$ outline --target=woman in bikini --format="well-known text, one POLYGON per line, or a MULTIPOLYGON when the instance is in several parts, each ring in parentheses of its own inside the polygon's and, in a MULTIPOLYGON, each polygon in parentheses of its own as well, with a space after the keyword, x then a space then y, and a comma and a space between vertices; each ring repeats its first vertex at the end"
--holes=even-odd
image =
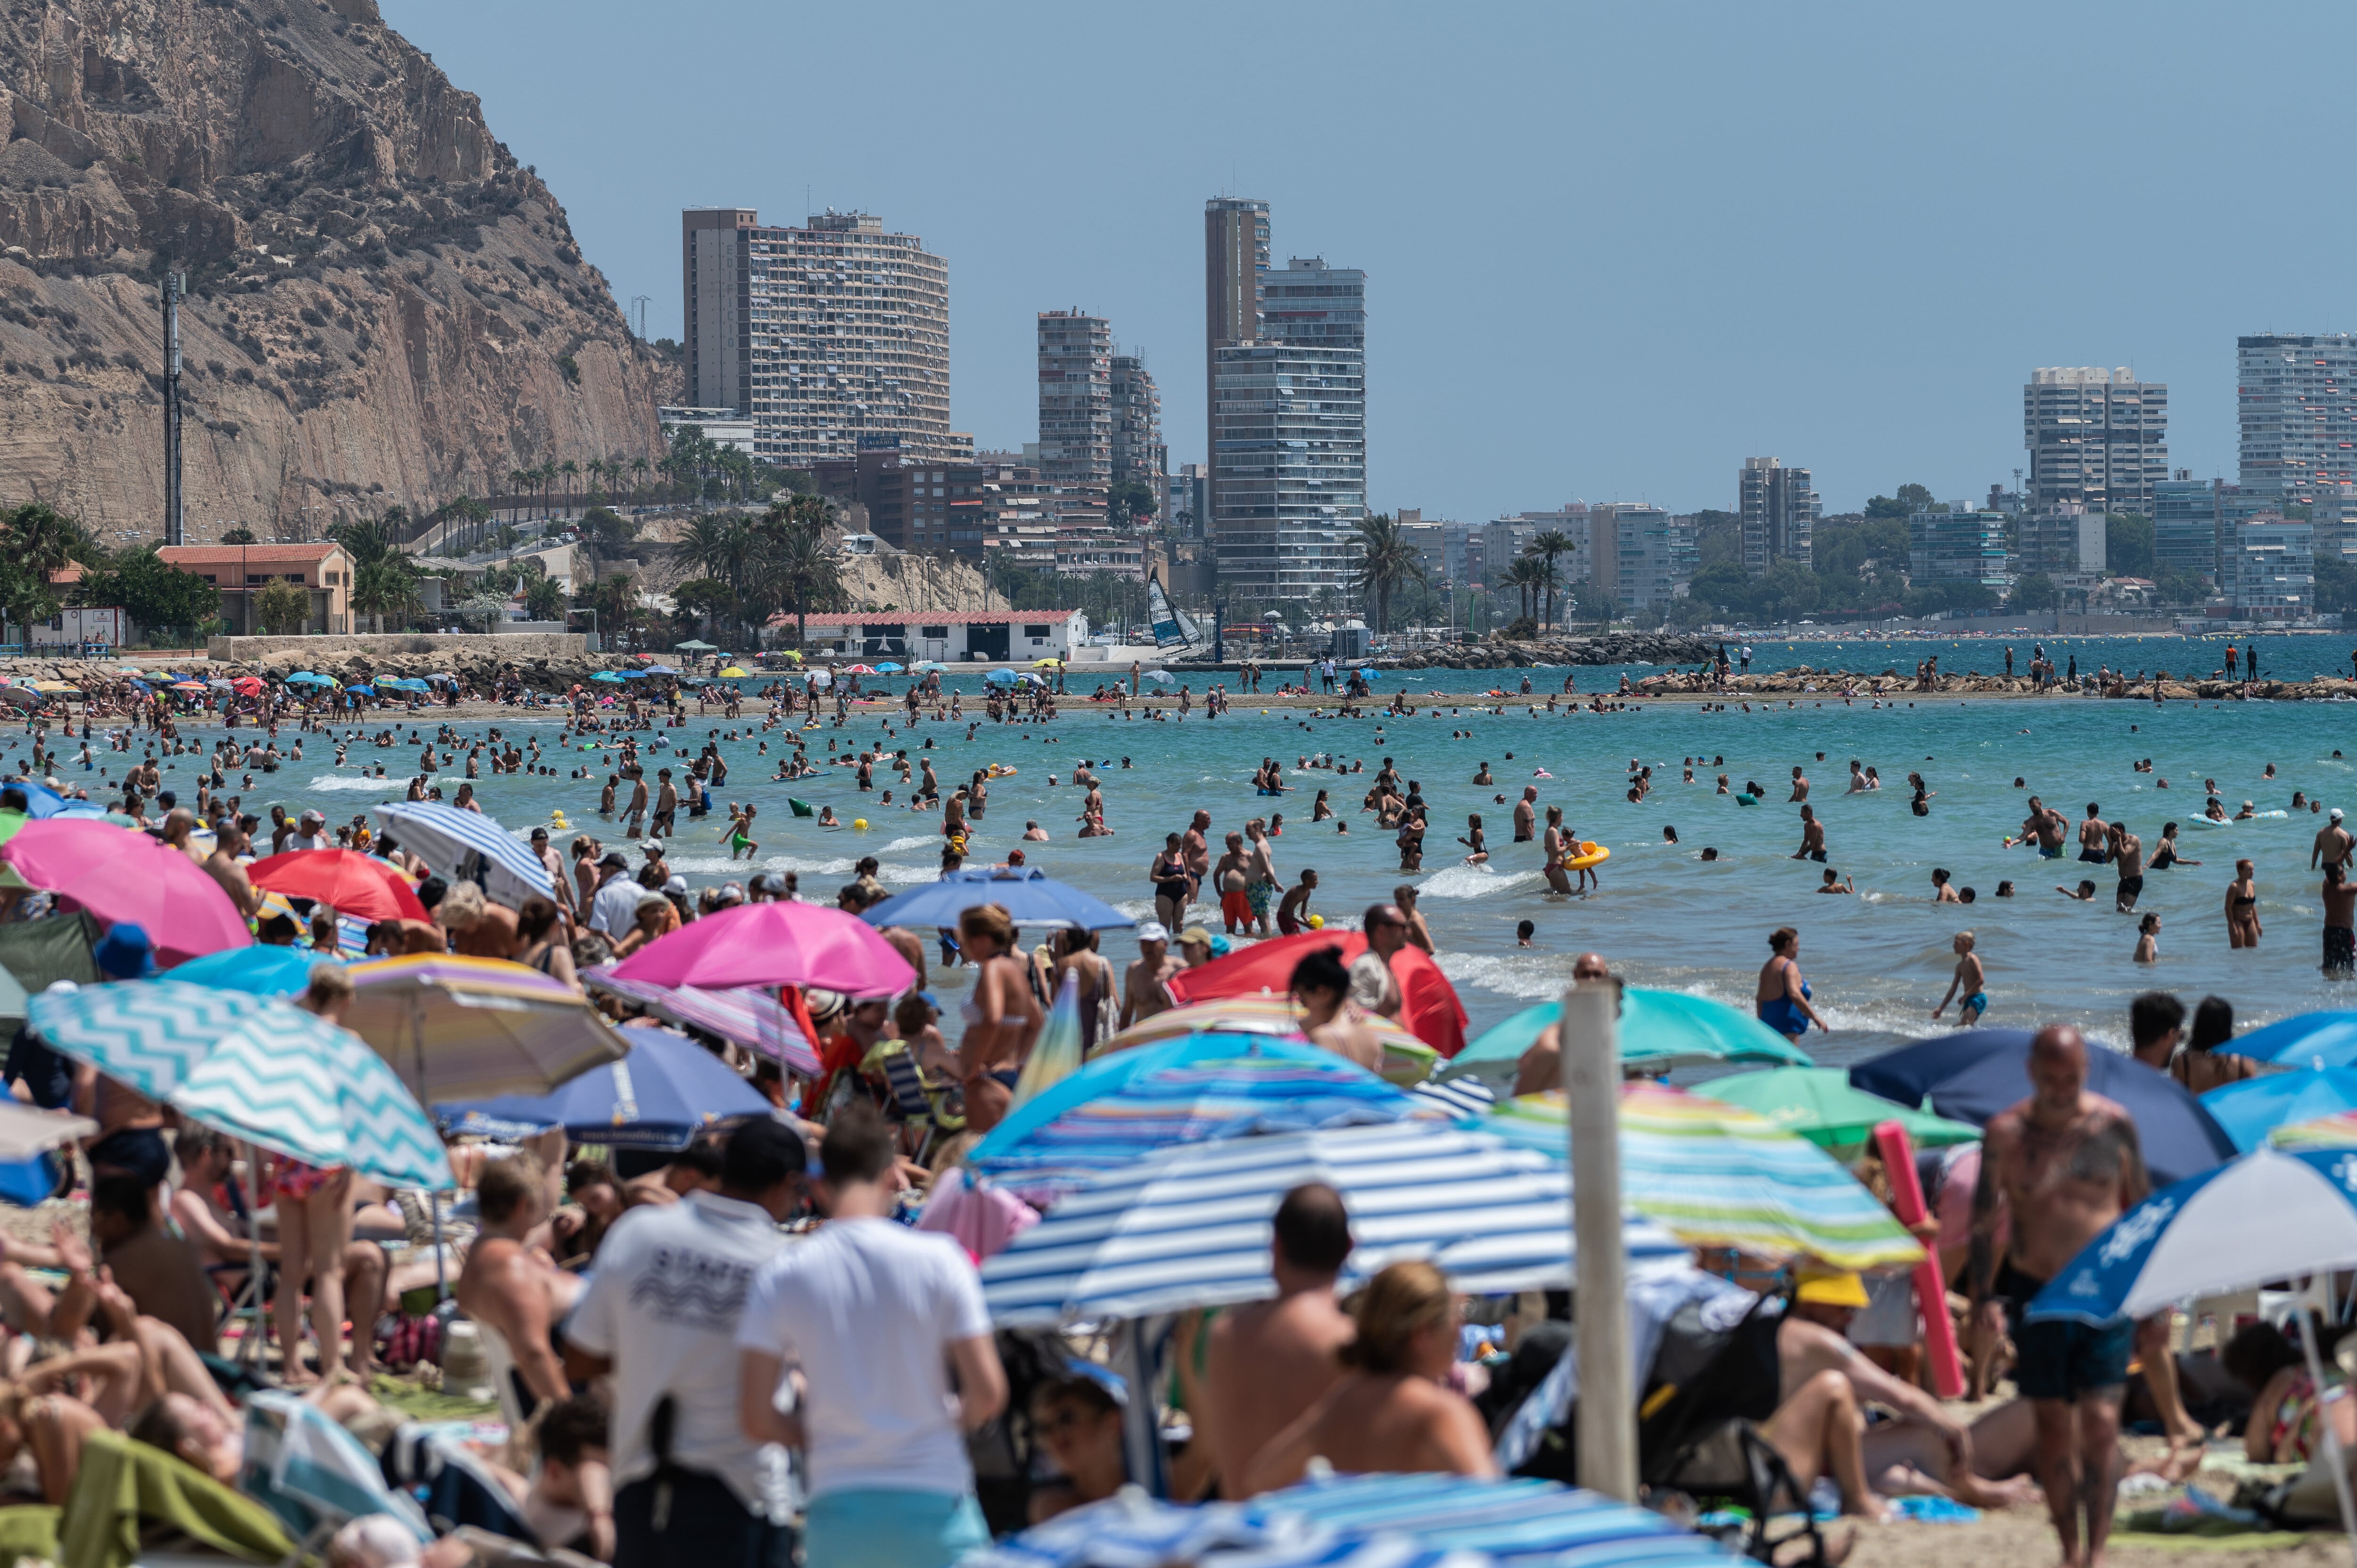
POLYGON ((997 904, 970 907, 960 916, 959 931, 966 960, 978 968, 972 992, 960 1004, 965 1030, 956 1050, 970 1131, 983 1134, 997 1125, 1010 1107, 1014 1085, 1045 1020, 1026 964, 1014 954, 1017 929, 1006 909, 997 904))
POLYGON ((2184 1048, 2169 1063, 2169 1073, 2195 1095, 2258 1076, 2257 1065, 2250 1058, 2221 1048, 2233 1038, 2233 1015, 2232 1004, 2215 995, 2203 998, 2195 1010, 2184 1048))
POLYGON ((558 910, 553 901, 536 893, 526 897, 517 913, 516 945, 512 950, 515 961, 580 990, 570 950, 557 922, 558 910))
POLYGON ((1544 861, 1543 872, 1551 892, 1568 896, 1574 889, 1566 874, 1565 836, 1562 828, 1562 808, 1551 806, 1546 809, 1543 843, 1544 861))
POLYGON ((2224 911, 2231 949, 2255 948, 2262 933, 2255 908, 2255 862, 2245 857, 2235 862, 2236 875, 2226 891, 2224 911))
POLYGON ((1758 1016, 1777 1032, 1795 1041, 1804 1036, 1811 1023, 1827 1033, 1831 1028, 1812 1005, 1812 991, 1797 965, 1798 936, 1794 928, 1780 928, 1769 937, 1772 956, 1760 972, 1755 999, 1758 1016))
MULTIPOLYGON (((280 1381, 292 1387, 313 1381, 301 1369, 302 1283, 310 1277, 311 1319, 317 1340, 320 1379, 331 1382, 345 1377, 342 1330, 346 1309, 342 1260, 350 1240, 352 1173, 348 1166, 316 1167, 283 1155, 277 1157, 271 1179, 280 1242, 279 1285, 273 1305, 285 1360, 280 1381)), ((324 963, 314 966, 307 989, 295 1004, 339 1026, 354 993, 352 983, 341 968, 324 963)), ((372 1326, 355 1325, 355 1333, 372 1333, 372 1326)))

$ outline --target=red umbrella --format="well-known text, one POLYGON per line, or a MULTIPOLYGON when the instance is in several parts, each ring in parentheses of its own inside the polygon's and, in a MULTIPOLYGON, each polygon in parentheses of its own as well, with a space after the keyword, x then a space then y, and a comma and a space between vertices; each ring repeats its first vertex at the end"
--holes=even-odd
MULTIPOLYGON (((1346 967, 1368 949, 1363 933, 1318 931, 1261 941, 1211 962, 1178 972, 1166 984, 1175 1001, 1185 1004, 1267 993, 1281 995, 1289 990, 1293 970, 1304 957, 1321 948, 1334 948, 1346 967)), ((1453 987, 1429 954, 1410 944, 1394 953, 1389 963, 1404 997, 1398 1023, 1447 1057, 1453 1058, 1464 1046, 1468 1016, 1453 987)))
POLYGON ((248 870, 253 886, 288 896, 315 899, 343 914, 373 921, 404 919, 426 921, 430 917, 407 879, 387 862, 346 849, 289 851, 257 861, 248 870))
POLYGON ((0 856, 27 885, 49 890, 110 925, 135 921, 148 932, 159 963, 167 966, 224 949, 250 946, 253 937, 225 890, 187 854, 145 834, 91 820, 43 820, 26 823, 0 849, 0 856))
POLYGON ((240 677, 231 682, 232 687, 239 694, 251 696, 258 694, 263 687, 263 683, 259 678, 252 676, 240 677))

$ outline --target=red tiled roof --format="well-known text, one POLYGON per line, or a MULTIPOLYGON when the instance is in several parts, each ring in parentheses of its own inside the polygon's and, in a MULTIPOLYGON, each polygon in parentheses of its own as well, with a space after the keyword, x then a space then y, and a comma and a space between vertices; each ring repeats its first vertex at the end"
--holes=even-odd
MULTIPOLYGON (((810 614, 806 623, 813 628, 833 628, 912 624, 991 625, 1064 621, 1083 612, 1075 609, 1016 612, 973 612, 899 611, 810 614)), ((770 625, 792 625, 798 618, 790 611, 781 611, 770 617, 770 625)))
POLYGON ((237 564, 262 564, 275 563, 313 563, 321 561, 342 548, 332 542, 308 544, 279 544, 240 546, 164 546, 157 553, 160 559, 176 565, 214 565, 237 564))

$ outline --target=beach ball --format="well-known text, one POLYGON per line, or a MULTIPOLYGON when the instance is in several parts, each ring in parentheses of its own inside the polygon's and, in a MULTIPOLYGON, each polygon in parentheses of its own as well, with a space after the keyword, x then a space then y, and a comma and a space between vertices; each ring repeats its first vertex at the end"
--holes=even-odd
POLYGON ((867 829, 869 825, 866 818, 855 819, 852 825, 856 830, 864 831, 867 829))
POLYGON ((1311 929, 1322 929, 1325 923, 1322 915, 1311 914, 1307 918, 1307 923, 1311 929))

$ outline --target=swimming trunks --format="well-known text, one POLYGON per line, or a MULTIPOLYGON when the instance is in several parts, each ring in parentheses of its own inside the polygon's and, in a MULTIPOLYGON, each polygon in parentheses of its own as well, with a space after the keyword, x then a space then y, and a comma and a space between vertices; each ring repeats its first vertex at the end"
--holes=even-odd
POLYGON ((1823 848, 1810 852, 1808 858, 1817 863, 1822 864, 1827 860, 1827 853, 1823 848))
POLYGON ((1278 886, 1273 882, 1253 882, 1246 886, 1245 893, 1249 907, 1255 919, 1265 918, 1279 891, 1278 886))
POLYGON ((1223 894, 1221 904, 1222 920, 1230 926, 1252 923, 1254 917, 1250 899, 1246 892, 1241 888, 1223 894))
POLYGON ((1280 934, 1287 935, 1297 934, 1306 929, 1297 918, 1289 912, 1280 909, 1276 918, 1276 922, 1280 934))
POLYGON ((2061 844, 2050 846, 2041 843, 2039 852, 2041 858, 2048 859, 2061 859, 2063 853, 2061 844))
POLYGON ((1964 1007, 1965 1012, 1975 1015, 1986 1014, 1987 1007, 1987 1000, 1985 992, 1977 992, 1965 998, 1964 1007))
POLYGON ((2346 973, 2357 968, 2357 930, 2351 928, 2328 926, 2323 929, 2323 966, 2326 971, 2336 973, 2346 973))
POLYGON ((2127 1317, 2099 1327, 2074 1321, 2026 1322, 2029 1305, 2048 1282, 2027 1275, 2007 1258, 1994 1284, 2007 1305, 2017 1352, 2015 1380, 2023 1398, 2073 1402, 2081 1393, 2117 1388, 2126 1383, 2136 1323, 2127 1317))

